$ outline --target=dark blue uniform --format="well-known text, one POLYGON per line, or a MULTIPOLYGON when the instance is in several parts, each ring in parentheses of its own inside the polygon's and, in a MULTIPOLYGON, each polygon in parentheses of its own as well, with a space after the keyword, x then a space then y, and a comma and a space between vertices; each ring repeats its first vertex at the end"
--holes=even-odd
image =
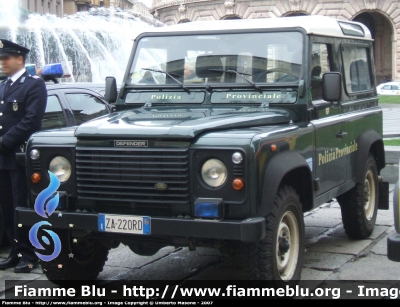
POLYGON ((40 77, 32 76, 26 72, 18 79, 4 93, 7 79, 0 84, 0 192, 5 224, 5 229, 7 238, 13 245, 13 258, 16 255, 26 262, 36 262, 38 259, 30 242, 28 236, 29 229, 22 227, 18 227, 16 222, 15 207, 26 207, 28 198, 26 169, 16 163, 16 152, 21 152, 25 143, 32 134, 40 130, 43 116, 45 111, 47 100, 47 92, 45 82, 40 77))

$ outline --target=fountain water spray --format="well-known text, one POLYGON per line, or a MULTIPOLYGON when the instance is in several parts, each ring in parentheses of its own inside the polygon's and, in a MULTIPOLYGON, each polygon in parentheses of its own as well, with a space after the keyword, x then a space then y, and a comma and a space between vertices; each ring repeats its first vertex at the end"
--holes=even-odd
POLYGON ((61 63, 65 74, 71 75, 70 81, 95 82, 103 83, 106 76, 115 76, 118 83, 122 82, 124 72, 130 55, 133 42, 136 36, 150 28, 165 26, 156 20, 137 13, 110 8, 102 8, 92 9, 87 12, 81 12, 61 18, 51 15, 30 14, 25 20, 21 20, 19 0, 0 0, 0 38, 7 39, 32 49, 27 58, 27 63, 34 64, 39 68, 52 63, 61 63))

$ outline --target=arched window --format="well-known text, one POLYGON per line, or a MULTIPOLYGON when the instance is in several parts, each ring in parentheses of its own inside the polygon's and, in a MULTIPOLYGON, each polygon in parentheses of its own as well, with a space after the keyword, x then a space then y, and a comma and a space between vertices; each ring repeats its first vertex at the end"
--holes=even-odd
POLYGON ((308 16, 308 14, 301 12, 290 12, 282 16, 284 17, 288 17, 301 16, 308 16))
POLYGON ((363 12, 357 15, 353 19, 353 21, 359 22, 365 25, 370 30, 372 38, 374 39, 374 50, 376 77, 377 84, 381 83, 387 80, 391 80, 394 76, 396 71, 396 67, 393 60, 396 56, 392 48, 393 43, 392 40, 392 36, 394 29, 393 21, 378 10, 374 11, 363 12))
POLYGON ((231 20, 238 19, 242 19, 242 18, 236 15, 227 15, 229 16, 225 16, 220 19, 223 20, 231 20))

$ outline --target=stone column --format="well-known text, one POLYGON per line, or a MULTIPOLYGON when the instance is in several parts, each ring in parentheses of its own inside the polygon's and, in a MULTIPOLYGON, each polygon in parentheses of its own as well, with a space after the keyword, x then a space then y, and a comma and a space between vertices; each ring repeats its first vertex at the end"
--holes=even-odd
POLYGON ((30 12, 34 12, 35 10, 35 0, 28 0, 28 8, 27 8, 30 12))
POLYGON ((50 12, 51 14, 56 15, 57 13, 57 0, 51 0, 50 12))
POLYGON ((385 53, 383 49, 382 42, 383 42, 382 35, 383 37, 382 31, 383 25, 379 23, 380 24, 377 23, 375 27, 375 37, 374 41, 375 47, 374 54, 375 60, 376 76, 376 80, 379 81, 385 77, 384 56, 385 53))
POLYGON ((38 0, 35 0, 34 8, 35 7, 33 10, 34 12, 38 12, 39 14, 40 10, 39 10, 42 4, 42 1, 38 0))
POLYGON ((25 10, 28 10, 28 1, 30 0, 20 0, 20 7, 25 10))
POLYGON ((63 15, 64 10, 63 5, 63 1, 61 0, 59 1, 58 2, 58 13, 57 13, 59 17, 62 17, 63 15))
POLYGON ((399 53, 400 55, 400 40, 396 40, 396 38, 395 34, 393 34, 391 35, 392 47, 392 74, 393 74, 392 78, 398 80, 400 80, 400 67, 396 64, 400 62, 397 60, 398 56, 399 53))

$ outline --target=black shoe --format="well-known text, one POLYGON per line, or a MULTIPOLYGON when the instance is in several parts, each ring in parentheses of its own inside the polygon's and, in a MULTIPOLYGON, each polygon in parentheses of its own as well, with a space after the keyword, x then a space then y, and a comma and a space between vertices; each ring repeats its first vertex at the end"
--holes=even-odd
POLYGON ((21 260, 15 267, 14 269, 14 273, 28 273, 39 266, 39 261, 30 262, 24 261, 21 260))
POLYGON ((19 260, 18 256, 9 256, 7 259, 1 262, 0 263, 0 270, 3 270, 17 266, 19 260))

